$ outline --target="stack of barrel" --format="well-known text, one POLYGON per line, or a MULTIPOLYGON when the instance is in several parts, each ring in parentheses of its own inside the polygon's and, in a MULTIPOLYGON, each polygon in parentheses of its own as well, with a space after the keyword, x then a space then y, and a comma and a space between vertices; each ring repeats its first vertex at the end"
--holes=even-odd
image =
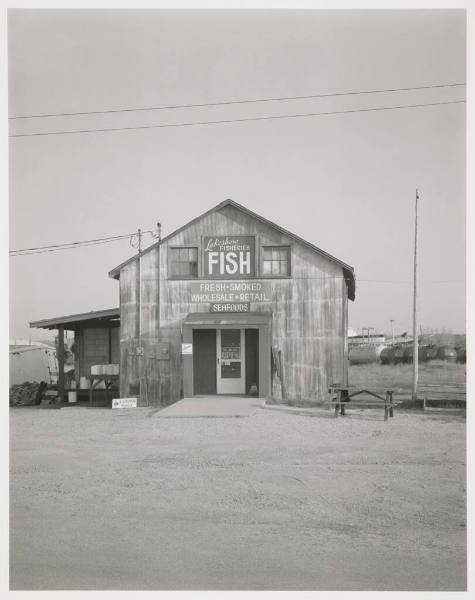
MULTIPOLYGON (((418 362, 426 362, 437 359, 445 362, 452 363, 458 362, 462 363, 466 363, 466 351, 465 347, 461 347, 455 348, 448 345, 439 346, 429 345, 420 345, 418 348, 418 362)), ((406 346, 390 346, 383 349, 379 356, 381 364, 392 364, 413 363, 413 345, 406 346)))

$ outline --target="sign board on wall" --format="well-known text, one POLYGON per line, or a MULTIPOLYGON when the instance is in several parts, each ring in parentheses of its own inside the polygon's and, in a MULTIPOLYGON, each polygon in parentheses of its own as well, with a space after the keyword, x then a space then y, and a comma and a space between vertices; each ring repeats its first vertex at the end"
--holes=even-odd
POLYGON ((136 408, 137 406, 137 398, 117 398, 112 400, 112 409, 132 408, 136 408))
POLYGON ((203 237, 203 277, 213 279, 232 279, 255 278, 255 236, 244 236, 226 235, 224 236, 203 237))
POLYGON ((184 355, 191 355, 193 352, 193 347, 192 343, 182 343, 182 349, 181 354, 184 355))
POLYGON ((243 313, 250 312, 250 302, 238 303, 215 303, 210 303, 210 312, 234 312, 243 313))
POLYGON ((221 281, 219 282, 194 282, 190 283, 190 301, 196 303, 235 303, 258 302, 271 302, 271 282, 267 281, 245 281, 237 282, 221 281))

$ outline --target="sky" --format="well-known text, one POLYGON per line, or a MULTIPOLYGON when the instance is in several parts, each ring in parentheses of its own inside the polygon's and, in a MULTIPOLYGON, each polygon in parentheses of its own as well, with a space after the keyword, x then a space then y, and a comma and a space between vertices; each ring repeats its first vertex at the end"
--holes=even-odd
MULTIPOLYGON (((412 331, 412 295, 415 189, 419 188, 419 320, 423 330, 444 329, 458 334, 465 331, 465 168, 466 104, 457 104, 237 123, 9 138, 10 250, 151 230, 159 220, 165 235, 229 197, 293 232, 354 267, 357 283, 355 303, 349 302, 349 326, 356 330, 369 326, 389 333, 392 318, 396 332, 412 331)), ((8 18, 9 116, 124 109, 427 86, 466 82, 465 15, 464 10, 423 10, 388 11, 338 10, 167 11, 111 10, 10 10, 8 18)), ((10 338, 47 338, 48 332, 30 329, 28 321, 119 306, 118 282, 107 277, 109 271, 135 252, 126 239, 118 242, 74 250, 10 258, 10 338)), ((10 120, 10 134, 129 127, 361 109, 465 99, 465 86, 441 88, 194 108, 10 120)), ((145 246, 155 241, 146 235, 145 246)))

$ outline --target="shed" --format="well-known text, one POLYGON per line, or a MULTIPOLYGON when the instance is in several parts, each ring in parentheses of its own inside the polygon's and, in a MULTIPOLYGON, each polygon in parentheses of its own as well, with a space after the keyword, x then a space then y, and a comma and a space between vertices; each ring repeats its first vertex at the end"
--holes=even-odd
POLYGON ((225 395, 256 394, 263 398, 273 397, 295 402, 323 403, 330 382, 347 382, 348 345, 347 334, 348 299, 355 300, 355 275, 352 267, 310 243, 232 200, 226 200, 111 270, 109 276, 120 281, 120 388, 122 396, 138 396, 140 406, 169 404, 183 397, 212 394, 225 395))
POLYGON ((59 370, 58 385, 60 398, 64 397, 65 386, 64 379, 64 331, 74 331, 75 355, 75 371, 77 380, 82 376, 90 377, 90 365, 99 364, 119 364, 120 314, 119 308, 105 310, 89 312, 39 320, 30 322, 30 327, 58 331, 58 362, 59 370))

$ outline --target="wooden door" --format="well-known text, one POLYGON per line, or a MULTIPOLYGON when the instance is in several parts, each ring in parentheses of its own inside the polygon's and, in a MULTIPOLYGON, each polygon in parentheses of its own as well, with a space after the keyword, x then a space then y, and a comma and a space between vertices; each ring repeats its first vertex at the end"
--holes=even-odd
POLYGON ((254 386, 258 393, 259 390, 259 329, 245 329, 245 378, 246 382, 245 391, 249 395, 254 386))
POLYGON ((216 329, 197 329, 193 331, 193 378, 194 382, 193 391, 194 395, 211 394, 216 394, 217 390, 216 385, 217 381, 216 362, 216 329))

